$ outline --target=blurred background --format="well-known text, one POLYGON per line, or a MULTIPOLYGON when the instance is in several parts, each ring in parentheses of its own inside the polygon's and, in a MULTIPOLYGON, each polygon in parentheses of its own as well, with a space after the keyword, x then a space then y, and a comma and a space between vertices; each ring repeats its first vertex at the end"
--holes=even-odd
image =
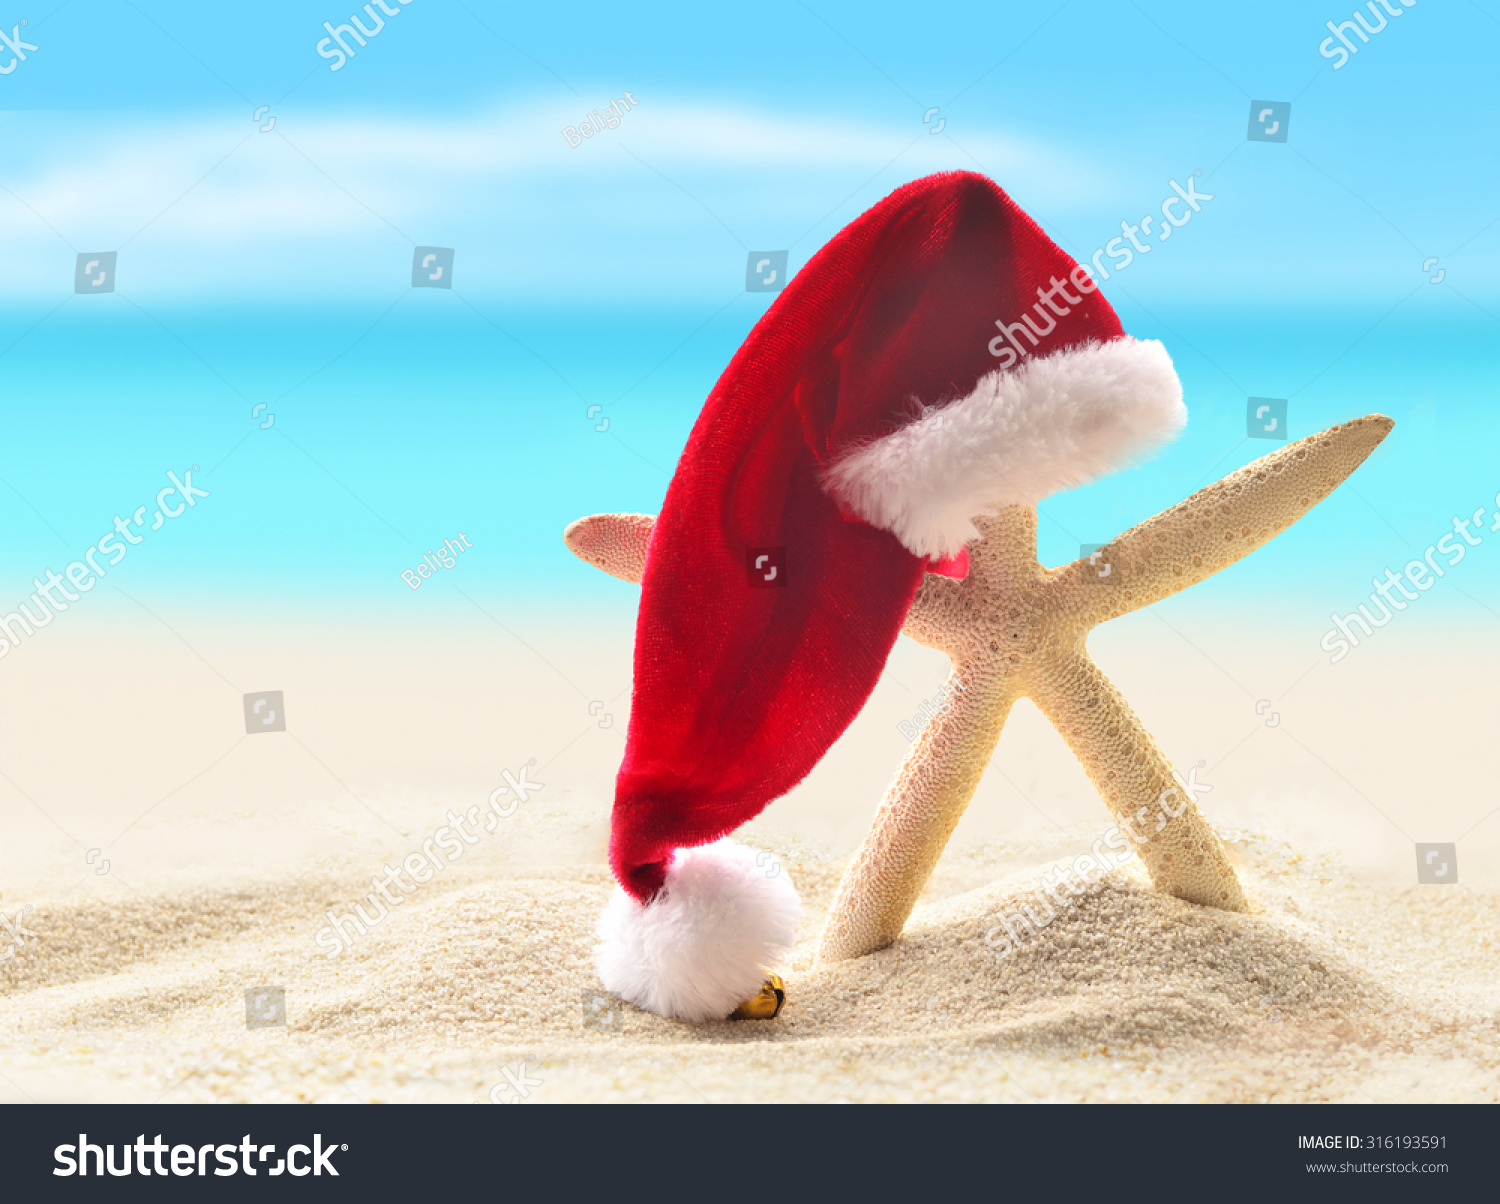
MULTIPOLYGON (((0 865, 64 887, 84 873, 81 853, 117 840, 116 873, 158 848, 182 849, 155 866, 248 857, 253 833, 207 842, 192 824, 314 799, 350 807, 351 825, 399 819, 400 799, 482 801, 501 773, 534 758, 554 797, 573 790, 595 855, 626 725, 635 591, 572 558, 560 539, 566 522, 597 510, 656 511, 702 399, 775 293, 747 290, 747 265, 781 250, 792 274, 839 228, 901 183, 943 169, 991 175, 1068 251, 1087 260, 1192 178, 1202 209, 1102 285, 1131 334, 1163 340, 1177 362, 1191 416, 1185 435, 1150 464, 1042 505, 1041 558, 1061 563, 1292 438, 1377 410, 1398 423, 1371 461, 1302 523, 1221 576, 1098 633, 1095 651, 1178 763, 1206 762, 1220 801, 1269 797, 1405 882, 1412 840, 1493 839, 1493 636, 1500 616, 1496 380, 1500 359, 1500 110, 1490 80, 1500 4, 1412 5, 1342 57, 1330 31, 1349 5, 1148 3, 848 4, 514 6, 475 0, 416 0, 357 12, 370 36, 340 63, 317 50, 351 15, 348 0, 245 5, 49 0, 0 12, 0 127, 0 613, 187 471, 210 496, 143 538, 94 590, 0 659, 0 800, 20 832, 0 865), (1482 544, 1397 620, 1335 666, 1319 644, 1332 612, 1353 612, 1387 567, 1398 570, 1482 506, 1482 544), (241 723, 244 693, 283 689, 288 731, 252 741, 241 723), (474 547, 416 591, 401 573, 461 531, 474 547), (628 112, 578 145, 563 133, 630 92, 628 112), (412 286, 427 247, 453 253, 444 287, 412 286), (1282 427, 1250 435, 1251 397, 1286 402, 1282 427)), ((851 848, 906 747, 895 726, 942 685, 942 659, 903 642, 872 705, 810 783, 771 814, 851 848)), ((1106 816, 1056 737, 1020 707, 964 832, 1106 816)), ((289 836, 268 822, 265 857, 284 858, 289 836)))

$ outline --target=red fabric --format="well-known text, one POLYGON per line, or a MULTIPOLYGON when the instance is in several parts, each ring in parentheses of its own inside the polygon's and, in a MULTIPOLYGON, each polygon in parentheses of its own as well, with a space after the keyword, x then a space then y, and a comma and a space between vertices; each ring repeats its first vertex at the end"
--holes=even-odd
MULTIPOLYGON (((914 397, 931 406, 964 396, 996 365, 988 349, 997 321, 1018 322, 1053 275, 1063 280, 1076 265, 992 181, 969 172, 929 176, 900 188, 842 230, 793 278, 745 341, 713 389, 688 440, 654 529, 644 571, 634 658, 634 692, 625 757, 616 782, 610 859, 619 882, 643 903, 659 889, 674 849, 710 842, 742 825, 803 778, 855 717, 877 681, 926 567, 892 535, 842 514, 820 484, 821 472, 837 452, 891 431, 915 416, 914 397), (785 548, 777 586, 752 589, 746 560, 749 549, 785 548)), ((1095 291, 1039 343, 1037 357, 1087 339, 1107 340, 1123 333, 1109 304, 1095 291)), ((967 566, 957 557, 936 569, 961 576, 967 566)))
POLYGON ((967 548, 962 548, 954 557, 938 561, 928 560, 927 571, 938 575, 961 579, 967 576, 969 564, 967 548))

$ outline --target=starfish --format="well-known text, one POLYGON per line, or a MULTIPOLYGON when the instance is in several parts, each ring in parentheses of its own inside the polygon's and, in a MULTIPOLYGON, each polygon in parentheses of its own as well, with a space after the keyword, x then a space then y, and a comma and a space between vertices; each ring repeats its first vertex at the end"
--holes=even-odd
MULTIPOLYGON (((1037 510, 1012 506, 973 520, 981 536, 968 546, 969 569, 962 580, 927 573, 905 620, 902 633, 949 656, 953 667, 944 694, 952 701, 922 728, 882 800, 871 831, 844 874, 819 944, 819 963, 863 956, 897 940, 992 756, 1012 704, 1029 696, 1063 737, 1139 855, 1156 888, 1192 903, 1237 911, 1249 910, 1245 894, 1217 836, 1193 799, 1182 794, 1169 762, 1124 699, 1091 659, 1085 647, 1088 631, 1106 620, 1152 605, 1233 564, 1301 518, 1357 468, 1394 425, 1387 416, 1371 415, 1321 431, 1260 458, 1127 531, 1098 552, 1061 567, 1044 568, 1036 557, 1037 510)), ((654 517, 642 514, 598 514, 575 521, 564 531, 568 549, 616 578, 640 583, 654 517)))

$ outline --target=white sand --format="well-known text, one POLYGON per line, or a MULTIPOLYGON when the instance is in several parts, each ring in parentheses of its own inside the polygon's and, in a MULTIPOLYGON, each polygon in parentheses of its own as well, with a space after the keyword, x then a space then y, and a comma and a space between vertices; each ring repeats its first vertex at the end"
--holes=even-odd
MULTIPOLYGON (((611 885, 603 861, 609 780, 620 754, 625 700, 610 703, 616 726, 601 731, 582 698, 504 634, 479 629, 400 641, 374 665, 364 638, 294 646, 251 632, 177 626, 215 671, 166 633, 57 630, 40 656, 5 663, 0 908, 39 934, 0 967, 0 1100, 478 1101, 515 1098, 504 1071, 525 1072, 526 1102, 643 1101, 1500 1100, 1500 885, 1492 880, 1495 818, 1464 839, 1461 887, 1416 886, 1407 839, 1448 840, 1486 815, 1492 753, 1452 740, 1434 768, 1433 745, 1492 671, 1436 664, 1390 637, 1381 659, 1316 671, 1277 708, 1301 745, 1265 731, 1249 697, 1169 637, 1138 625, 1134 660, 1100 642, 1095 652, 1180 764, 1209 760, 1207 811, 1227 840, 1257 911, 1248 917, 1198 909, 1152 892, 1133 863, 1004 959, 983 934, 1035 895, 1041 868, 1085 850, 1109 825, 1102 806, 1035 714, 1020 712, 903 941, 859 962, 812 969, 811 952, 840 871, 904 746, 893 724, 942 678, 923 650, 904 645, 866 714, 812 780, 744 833, 781 857, 805 898, 801 942, 786 970, 790 1000, 779 1020, 682 1027, 625 1007, 618 1032, 589 1027, 590 930, 611 885), (468 808, 533 755, 548 787, 334 961, 314 944, 326 912, 365 899, 371 874, 421 847, 450 806, 468 808), (239 740, 239 689, 285 688, 291 732, 239 740), (1422 664, 1424 704, 1372 720, 1370 683, 1422 664), (287 1026, 246 1030, 244 989, 285 986, 287 1026), (105 845, 105 875, 85 864, 85 849, 105 845)), ((608 699, 628 661, 628 629, 590 636, 527 632, 560 673, 608 699)), ((1215 645, 1214 660, 1259 693, 1258 672, 1287 685, 1318 653, 1302 644, 1269 669, 1264 655, 1215 645)))

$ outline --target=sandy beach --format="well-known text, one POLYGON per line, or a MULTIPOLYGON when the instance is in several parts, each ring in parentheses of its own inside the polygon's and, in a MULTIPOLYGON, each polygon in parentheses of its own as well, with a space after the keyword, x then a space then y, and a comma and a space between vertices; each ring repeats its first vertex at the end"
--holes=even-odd
POLYGON ((814 968, 815 941, 840 874, 906 744, 897 725, 942 683, 941 659, 903 639, 868 708, 810 780, 744 831, 742 840, 775 852, 805 905, 780 1018, 685 1027, 600 997, 590 957, 592 927, 612 885, 604 861, 610 788, 628 715, 629 609, 623 586, 619 605, 594 623, 496 624, 455 617, 406 630, 371 659, 378 633, 305 619, 295 639, 282 626, 145 615, 122 601, 8 661, 4 705, 7 827, 0 908, 28 934, 0 965, 0 1097, 8 1100, 565 1102, 572 1101, 1495 1101, 1500 1095, 1500 888, 1489 880, 1497 822, 1484 823, 1485 750, 1447 735, 1481 702, 1473 662, 1431 656, 1420 638, 1396 632, 1334 668, 1293 631, 1254 648, 1187 614, 1114 623, 1091 646, 1172 756, 1215 787, 1203 800, 1253 900, 1250 916, 1204 910, 1155 893, 1133 859, 1061 910, 1048 905, 1039 883, 1108 830, 1108 816, 1060 741, 1028 703, 1016 708, 993 765, 900 943, 869 958, 814 968), (441 872, 384 908, 371 884, 502 784, 506 775, 542 785, 449 859, 441 872), (1459 885, 1419 886, 1409 840, 1451 840, 1464 831, 1459 885), (277 685, 285 693, 288 731, 245 736, 240 694, 277 685), (246 990, 283 988, 284 1022, 248 1029, 246 990), (995 925, 1025 907, 1052 920, 1001 955, 995 925), (1443 703, 1407 708, 1370 702, 1398 673, 1443 703), (375 926, 332 943, 326 930, 360 903, 375 926), (1449 751, 1438 770, 1412 752, 1442 739, 1449 751), (1255 713, 1262 686, 1277 710, 1255 713))

